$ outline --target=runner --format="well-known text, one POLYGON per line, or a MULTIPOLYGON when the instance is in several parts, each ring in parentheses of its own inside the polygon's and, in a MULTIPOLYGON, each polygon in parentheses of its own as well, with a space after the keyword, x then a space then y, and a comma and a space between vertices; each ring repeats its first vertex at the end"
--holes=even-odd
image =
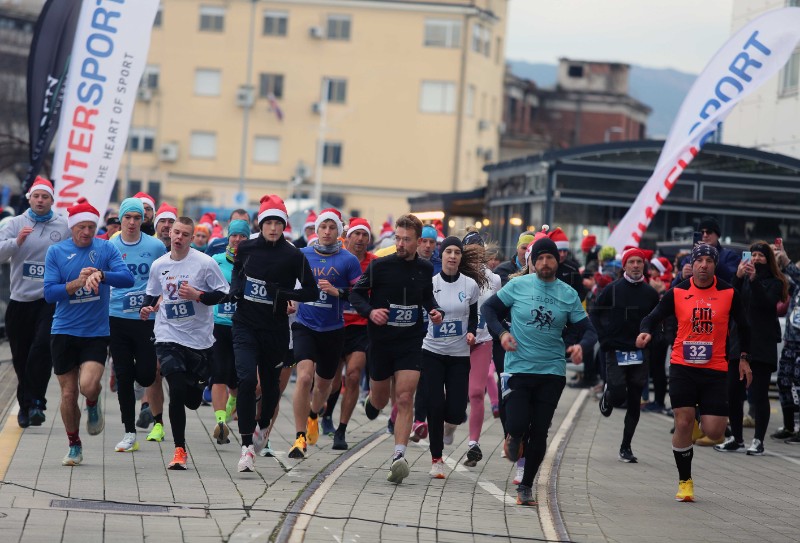
POLYGON ((108 241, 94 238, 101 213, 82 198, 68 210, 68 225, 72 234, 70 238, 50 247, 45 255, 44 292, 47 302, 56 304, 51 334, 51 349, 54 372, 58 379, 61 390, 61 414, 69 442, 69 451, 62 461, 64 466, 77 466, 83 461, 82 444, 79 435, 80 413, 78 402, 79 393, 86 398, 87 412, 87 431, 91 436, 101 433, 104 427, 104 417, 101 402, 101 379, 104 371, 109 341, 109 307, 110 287, 128 288, 134 284, 134 278, 124 263, 118 250, 108 241))
POLYGON ((739 377, 750 385, 752 374, 749 364, 750 331, 739 293, 727 283, 714 275, 720 254, 715 246, 702 243, 693 246, 691 258, 691 277, 680 282, 665 294, 652 312, 642 320, 636 343, 638 349, 646 348, 651 339, 651 329, 668 317, 674 315, 679 324, 670 359, 669 392, 675 420, 675 428, 672 440, 672 447, 679 475, 679 490, 674 499, 684 502, 694 502, 694 490, 691 470, 693 456, 692 435, 697 409, 701 415, 701 429, 710 439, 719 440, 724 434, 728 414, 726 346, 730 321, 737 324, 741 351, 738 367, 739 377))
POLYGON ((404 456, 410 434, 414 394, 420 374, 422 341, 426 333, 420 308, 426 309, 433 324, 441 324, 444 315, 433 296, 432 277, 432 264, 418 257, 416 250, 422 231, 422 223, 416 216, 408 214, 397 219, 395 226, 396 253, 371 262, 351 292, 350 301, 361 316, 368 318, 370 377, 370 393, 365 402, 365 412, 370 420, 374 420, 389 401, 390 378, 394 376, 398 414, 395 430, 395 449, 387 480, 399 484, 410 472, 408 463, 404 456))
POLYGON ((237 250, 231 282, 232 299, 238 303, 233 319, 233 342, 239 387, 237 401, 242 450, 237 469, 241 472, 251 472, 254 468, 254 456, 261 451, 266 443, 271 419, 280 398, 279 381, 289 343, 287 306, 289 300, 308 302, 318 299, 319 293, 313 274, 305 256, 282 236, 289 216, 283 202, 277 195, 265 195, 261 200, 258 218, 260 233, 256 238, 241 242, 237 250), (256 384, 260 381, 262 393, 261 421, 256 425, 256 384), (302 283, 300 288, 295 288, 298 280, 302 283))
POLYGON ((26 196, 30 206, 26 212, 9 220, 0 233, 0 261, 11 259, 10 272, 10 296, 4 320, 6 336, 9 340, 13 365, 18 381, 16 395, 19 408, 17 419, 19 427, 40 426, 45 422, 46 392, 52 372, 52 361, 50 351, 50 333, 55 305, 45 300, 43 287, 45 255, 50 246, 71 237, 66 219, 52 211, 54 188, 48 179, 37 177, 26 196))
POLYGON ((153 262, 167 251, 158 239, 141 233, 141 225, 145 210, 139 198, 127 198, 119 205, 122 224, 121 234, 110 241, 119 251, 126 266, 134 277, 134 285, 128 288, 112 288, 110 302, 110 349, 117 381, 117 389, 121 418, 125 431, 123 438, 114 449, 119 452, 130 452, 140 447, 136 437, 134 381, 146 388, 155 381, 157 365, 153 331, 154 319, 143 321, 139 318, 139 311, 144 301, 146 287, 153 262))
POLYGON ((157 312, 155 322, 156 353, 160 362, 160 372, 169 384, 169 417, 175 448, 173 459, 167 467, 171 470, 187 470, 187 449, 185 437, 186 416, 185 407, 195 411, 201 403, 203 389, 206 384, 212 367, 213 325, 213 308, 229 293, 229 286, 213 258, 189 247, 195 224, 191 218, 179 217, 173 225, 171 233, 171 250, 153 263, 140 316, 141 320, 147 320, 153 312, 157 312))

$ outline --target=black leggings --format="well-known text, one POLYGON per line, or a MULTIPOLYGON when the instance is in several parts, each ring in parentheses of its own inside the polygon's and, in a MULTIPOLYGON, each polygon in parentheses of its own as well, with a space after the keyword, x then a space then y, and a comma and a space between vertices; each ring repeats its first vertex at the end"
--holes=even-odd
POLYGON ((202 398, 202 389, 191 382, 185 372, 174 372, 165 377, 169 386, 169 419, 175 447, 186 447, 185 440, 186 415, 185 408, 195 410, 200 406, 202 398))
POLYGON ((110 341, 109 345, 114 364, 114 369, 118 386, 118 401, 120 406, 121 418, 126 433, 135 432, 135 404, 134 381, 146 388, 154 382, 156 374, 157 362, 155 347, 153 340, 154 320, 145 321, 115 317, 110 317, 110 341))
MULTIPOLYGON (((769 388, 771 373, 774 371, 770 365, 752 361, 750 365, 752 372, 752 382, 749 388, 749 401, 753 409, 755 421, 755 438, 764 441, 770 418, 769 388)), ((738 361, 729 362, 728 375, 729 416, 732 435, 739 442, 743 442, 743 404, 747 395, 746 380, 739 380, 739 365, 738 361)))
POLYGON ((626 414, 624 422, 623 436, 621 446, 630 447, 634 433, 639 421, 641 408, 640 399, 647 379, 649 351, 644 350, 645 361, 641 364, 620 366, 617 360, 615 351, 605 352, 607 380, 606 400, 614 407, 620 407, 627 402, 626 414))
POLYGON ((509 435, 516 439, 522 439, 526 436, 524 473, 521 484, 530 487, 546 452, 548 431, 559 400, 566 383, 566 377, 547 374, 513 374, 508 383, 511 390, 506 399, 506 429, 509 435))
POLYGON ((422 362, 425 379, 423 392, 428 417, 430 449, 432 458, 441 458, 443 453, 443 434, 445 422, 457 425, 463 423, 465 410, 468 400, 468 395, 470 364, 470 356, 451 356, 438 354, 422 349, 422 362))
POLYGON ((504 431, 504 437, 506 434, 506 409, 502 394, 502 385, 500 377, 500 374, 504 372, 504 362, 505 352, 499 340, 493 338, 492 355, 492 360, 498 377, 497 381, 499 404, 500 418, 502 427, 504 431))

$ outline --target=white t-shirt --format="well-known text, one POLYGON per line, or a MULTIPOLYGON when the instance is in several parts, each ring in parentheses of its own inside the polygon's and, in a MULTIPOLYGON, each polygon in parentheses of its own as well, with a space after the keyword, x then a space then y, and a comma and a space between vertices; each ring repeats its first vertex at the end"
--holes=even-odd
POLYGON ((500 290, 501 286, 501 280, 500 276, 496 274, 486 267, 484 272, 489 281, 488 285, 481 289, 480 297, 478 302, 479 320, 476 338, 476 343, 481 343, 493 340, 486 325, 486 322, 481 313, 481 307, 489 298, 500 290))
POLYGON ((178 261, 172 259, 169 252, 153 262, 145 294, 152 296, 163 296, 155 321, 155 335, 157 343, 172 342, 194 349, 208 349, 214 344, 213 332, 214 322, 213 307, 181 298, 178 293, 181 282, 188 282, 189 286, 205 292, 218 291, 229 293, 229 285, 216 262, 210 257, 194 249, 190 249, 186 257, 178 261))
POLYGON ((433 277, 433 293, 440 307, 446 313, 443 322, 436 325, 429 321, 427 334, 423 342, 423 348, 434 353, 452 356, 469 356, 470 349, 466 339, 470 305, 478 302, 480 295, 480 289, 474 280, 462 274, 452 283, 445 281, 439 273, 433 277))

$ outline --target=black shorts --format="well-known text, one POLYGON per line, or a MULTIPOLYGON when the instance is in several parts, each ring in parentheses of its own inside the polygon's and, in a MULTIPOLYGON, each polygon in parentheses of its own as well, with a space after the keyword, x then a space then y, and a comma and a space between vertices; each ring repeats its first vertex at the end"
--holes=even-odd
POLYGON ((63 375, 80 366, 83 362, 94 361, 104 365, 108 354, 109 336, 91 337, 81 337, 63 334, 51 334, 51 352, 54 375, 63 375))
POLYGON ((355 352, 367 352, 369 344, 367 325, 351 325, 345 327, 345 338, 342 356, 345 357, 355 352))
POLYGON ((370 341, 367 354, 370 378, 375 381, 382 381, 394 376, 395 372, 403 370, 420 371, 422 366, 422 337, 399 341, 370 341))
POLYGON ((213 333, 215 340, 213 347, 213 357, 211 370, 211 374, 214 384, 223 384, 232 389, 238 388, 238 384, 233 347, 232 332, 232 327, 230 326, 215 323, 213 333))
POLYGON ((294 358, 297 364, 304 360, 313 360, 316 365, 316 374, 323 379, 333 379, 339 366, 344 340, 344 328, 323 332, 313 330, 296 322, 292 325, 294 358))
POLYGON ((213 362, 212 348, 204 349, 194 349, 175 343, 165 342, 156 344, 156 351, 160 365, 161 376, 165 378, 174 373, 184 372, 193 386, 202 390, 208 382, 213 362))
POLYGON ((698 408, 701 415, 728 416, 727 372, 702 368, 691 367, 680 364, 671 364, 669 374, 669 394, 672 408, 689 407, 698 408))
POLYGON ((294 349, 289 349, 286 353, 283 362, 283 368, 288 369, 293 368, 296 364, 294 357, 294 349))

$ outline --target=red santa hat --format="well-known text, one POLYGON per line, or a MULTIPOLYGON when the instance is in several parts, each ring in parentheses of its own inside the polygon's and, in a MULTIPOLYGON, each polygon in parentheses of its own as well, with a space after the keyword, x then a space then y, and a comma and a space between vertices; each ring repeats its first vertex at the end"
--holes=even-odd
POLYGON ((25 194, 26 198, 30 198, 33 192, 37 190, 42 190, 48 193, 54 198, 54 189, 52 183, 48 180, 40 176, 37 176, 26 195, 25 194))
POLYGON ((68 214, 68 227, 71 228, 82 222, 89 221, 95 223, 95 225, 99 222, 100 214, 85 198, 81 198, 71 207, 67 208, 68 214))
POLYGON ((648 262, 644 251, 636 247, 632 247, 627 249, 623 253, 621 261, 624 268, 629 258, 634 257, 640 257, 643 261, 648 262))
POLYGON ((589 253, 597 244, 597 239, 595 235, 587 235, 582 241, 581 246, 581 250, 585 253, 589 253))
POLYGON ((210 233, 214 226, 214 222, 216 218, 216 214, 212 212, 208 212, 203 214, 197 224, 206 225, 210 233))
POLYGON ((143 205, 149 205, 152 209, 156 209, 155 200, 149 195, 143 192, 138 192, 133 198, 139 198, 142 202, 143 205))
POLYGON ((650 260, 650 264, 656 269, 657 269, 662 276, 672 272, 673 267, 669 260, 665 257, 658 257, 650 260))
POLYGON ((371 228, 369 223, 366 219, 360 218, 352 218, 349 223, 347 234, 348 236, 352 233, 359 230, 365 231, 371 238, 372 235, 371 228))
POLYGON ((316 223, 317 216, 314 210, 310 210, 306 218, 306 221, 304 225, 304 230, 307 228, 313 228, 316 230, 315 222, 316 223))
POLYGON ((177 220, 178 214, 177 208, 174 207, 165 202, 163 202, 156 212, 155 221, 156 225, 160 220, 170 219, 177 220))
POLYGON ((316 233, 312 233, 309 237, 307 241, 308 245, 312 245, 316 243, 318 240, 318 236, 316 233))
POLYGON ((288 223, 288 214, 283 200, 278 195, 265 195, 260 200, 261 204, 259 209, 258 218, 259 227, 261 226, 262 222, 268 218, 276 218, 282 221, 285 227, 288 223))
POLYGON ((569 240, 564 231, 557 227, 556 229, 548 233, 548 236, 554 241, 556 245, 559 250, 569 250, 569 240))
POLYGON ((343 222, 341 212, 334 208, 327 208, 322 210, 315 220, 314 227, 315 232, 318 230, 320 225, 326 220, 332 220, 337 226, 338 235, 341 236, 343 232, 343 222))
POLYGON ((287 222, 283 233, 285 238, 289 240, 293 240, 294 235, 291 226, 291 224, 287 222))
POLYGON ((394 235, 394 230, 389 222, 385 221, 382 226, 380 234, 380 239, 385 239, 390 237, 394 235))

